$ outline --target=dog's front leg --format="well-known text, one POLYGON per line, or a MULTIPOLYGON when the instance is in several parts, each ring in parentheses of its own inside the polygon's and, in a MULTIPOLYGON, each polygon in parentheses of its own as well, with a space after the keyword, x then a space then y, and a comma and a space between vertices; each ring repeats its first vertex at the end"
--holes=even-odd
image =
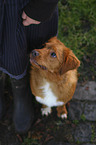
POLYGON ((41 111, 43 116, 45 115, 48 116, 51 112, 51 107, 45 106, 47 105, 42 105, 41 111))
POLYGON ((67 110, 65 105, 61 106, 58 106, 57 109, 57 116, 62 118, 63 120, 64 118, 67 119, 67 110))

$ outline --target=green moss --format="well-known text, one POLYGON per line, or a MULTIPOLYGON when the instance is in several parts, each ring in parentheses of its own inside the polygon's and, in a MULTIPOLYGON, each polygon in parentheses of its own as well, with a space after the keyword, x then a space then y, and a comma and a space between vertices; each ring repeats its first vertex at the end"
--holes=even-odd
POLYGON ((80 118, 81 118, 82 121, 86 121, 86 118, 84 114, 82 114, 80 118))
POLYGON ((73 120, 73 122, 76 126, 77 125, 79 124, 79 120, 73 120))
POLYGON ((38 142, 38 140, 30 138, 29 140, 29 138, 25 138, 23 143, 20 145, 40 145, 38 142))
POLYGON ((96 137, 95 126, 93 125, 91 126, 92 128, 91 140, 92 144, 94 142, 96 142, 96 137))

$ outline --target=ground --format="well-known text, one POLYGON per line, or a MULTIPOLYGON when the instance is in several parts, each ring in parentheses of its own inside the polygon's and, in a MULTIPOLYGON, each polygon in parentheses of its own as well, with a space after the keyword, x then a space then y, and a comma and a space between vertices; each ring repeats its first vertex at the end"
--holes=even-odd
MULTIPOLYGON (((56 108, 53 108, 53 110, 52 114, 47 117, 43 116, 42 116, 40 111, 41 105, 35 101, 34 100, 35 114, 35 119, 33 124, 30 129, 28 133, 22 135, 17 133, 14 128, 13 122, 12 120, 13 100, 10 83, 8 79, 6 81, 5 93, 6 107, 7 107, 5 115, 2 121, 0 121, 0 145, 73 145, 72 143, 74 143, 74 139, 73 135, 77 125, 78 125, 78 120, 70 120, 69 116, 68 119, 64 120, 61 119, 57 117, 57 115, 56 108)), ((94 65, 94 68, 96 68, 95 63, 88 58, 88 63, 85 59, 83 64, 87 66, 86 67, 83 72, 83 74, 84 75, 79 76, 79 80, 78 82, 82 85, 86 84, 86 81, 96 81, 95 75, 88 67, 90 63, 90 65, 94 65), (86 74, 87 75, 87 78, 86 80, 86 74)), ((94 54, 92 60, 94 60, 94 62, 96 62, 96 58, 94 54)), ((79 141, 77 140, 74 145, 75 145, 79 144, 79 141)), ((71 105, 69 104, 68 103, 67 108, 71 105)), ((84 121, 84 116, 82 116, 82 117, 84 121)), ((78 96, 79 98, 79 93, 78 96)), ((93 135, 94 137, 94 134, 93 135)))
MULTIPOLYGON (((47 117, 42 117, 41 114, 40 110, 40 106, 39 104, 35 102, 35 107, 36 107, 35 111, 36 117, 34 123, 31 128, 29 132, 23 135, 21 135, 15 132, 14 126, 12 120, 13 101, 11 89, 9 84, 8 86, 7 84, 5 92, 5 97, 7 101, 6 106, 7 106, 7 110, 5 116, 1 122, 0 120, 0 145, 73 145, 70 143, 74 142, 74 138, 73 138, 72 134, 77 125, 78 121, 73 121, 68 118, 67 120, 63 120, 57 117, 55 108, 53 108, 53 113, 47 117)), ((85 55, 84 56, 82 60, 81 68, 79 72, 80 76, 79 77, 79 83, 83 84, 83 86, 86 82, 87 81, 96 81, 96 50, 93 55, 90 57, 89 57, 85 55)), ((80 144, 79 143, 79 141, 76 142, 76 145, 80 144)), ((79 98, 79 93, 78 96, 79 98)))
POLYGON ((9 114, 13 112, 7 112, 6 117, 0 123, 0 145, 41 145, 45 144, 46 145, 50 140, 58 142, 71 142, 73 141, 72 134, 71 136, 72 131, 75 127, 75 124, 69 120, 63 120, 57 117, 56 110, 57 109, 53 108, 53 113, 47 117, 42 117, 41 114, 40 109, 40 105, 37 104, 35 107, 38 108, 35 110, 36 118, 36 119, 34 123, 30 129, 31 130, 27 133, 22 135, 15 132, 14 126, 12 120, 12 116, 9 114), (63 135, 62 133, 63 131, 63 135))
MULTIPOLYGON (((79 70, 78 69, 79 75, 79 84, 80 82, 83 87, 85 85, 87 81, 96 81, 96 1, 94 0, 88 1, 90 0, 83 0, 85 1, 79 0, 73 0, 75 1, 69 0, 60 0, 59 3, 59 28, 58 37, 66 46, 71 48, 81 62, 81 64, 79 70)), ((40 105, 34 101, 35 105, 35 118, 34 123, 30 129, 28 133, 21 135, 15 132, 15 131, 12 119, 13 101, 13 99, 9 81, 7 80, 5 91, 6 107, 7 107, 5 115, 3 118, 0 122, 0 145, 73 145, 72 142, 75 145, 81 144, 79 140, 77 139, 75 143, 74 142, 75 138, 73 138, 73 134, 75 129, 78 124, 78 120, 71 121, 69 116, 67 120, 63 120, 57 117, 56 113, 56 109, 54 107, 52 114, 47 117, 42 117, 41 114, 40 109, 40 105)), ((93 128, 91 139, 91 141, 94 140, 95 134, 95 129, 93 128)), ((95 144, 90 143, 85 145, 96 145, 96 141, 95 144)), ((82 119, 84 122, 85 118, 84 115, 82 115, 82 119)), ((81 124, 84 124, 82 121, 81 124)), ((88 86, 86 89, 88 90, 88 86)), ((86 131, 87 135, 88 131, 86 131)), ((81 135, 81 139, 82 141, 82 137, 81 135)), ((79 98, 79 93, 78 96, 79 98)), ((83 125, 82 126, 83 129, 83 125)))

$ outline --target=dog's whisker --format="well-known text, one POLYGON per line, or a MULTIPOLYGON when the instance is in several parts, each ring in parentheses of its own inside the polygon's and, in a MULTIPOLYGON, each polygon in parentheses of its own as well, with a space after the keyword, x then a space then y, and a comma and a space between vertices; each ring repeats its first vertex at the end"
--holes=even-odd
POLYGON ((40 67, 41 69, 46 70, 48 69, 44 66, 39 64, 35 61, 36 60, 30 59, 30 62, 33 63, 34 63, 40 67))
POLYGON ((44 66, 40 65, 41 68, 45 70, 46 70, 48 69, 44 66))

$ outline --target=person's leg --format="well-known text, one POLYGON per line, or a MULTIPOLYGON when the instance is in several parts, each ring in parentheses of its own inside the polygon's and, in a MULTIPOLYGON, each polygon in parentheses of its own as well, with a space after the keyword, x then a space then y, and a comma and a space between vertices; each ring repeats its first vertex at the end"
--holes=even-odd
POLYGON ((11 78, 12 87, 14 100, 14 110, 13 119, 16 131, 20 133, 25 133, 30 127, 33 121, 34 117, 33 105, 31 104, 33 104, 32 101, 32 96, 30 88, 29 83, 27 76, 25 76, 25 77, 19 80, 18 80, 11 78))
POLYGON ((4 87, 5 75, 1 70, 0 73, 0 120, 1 120, 4 113, 4 87))

